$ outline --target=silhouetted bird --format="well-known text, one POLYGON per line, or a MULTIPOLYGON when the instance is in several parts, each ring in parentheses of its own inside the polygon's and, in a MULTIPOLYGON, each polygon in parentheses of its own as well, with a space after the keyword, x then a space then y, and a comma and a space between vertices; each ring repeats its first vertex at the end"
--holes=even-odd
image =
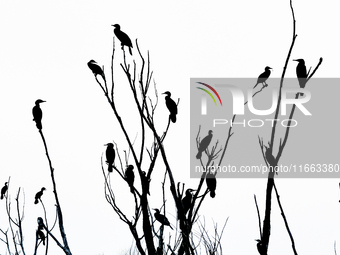
POLYGON ((107 146, 106 153, 106 162, 108 165, 108 172, 112 172, 113 170, 113 166, 115 158, 115 152, 113 143, 109 143, 105 145, 107 146))
MULTIPOLYGON (((272 153, 272 149, 271 148, 264 145, 265 149, 266 147, 266 151, 265 153, 266 159, 268 163, 272 168, 273 171, 277 169, 274 168, 278 165, 277 164, 276 160, 272 153)), ((277 171, 276 174, 278 174, 277 171)))
MULTIPOLYGON (((297 67, 296 68, 296 73, 298 80, 300 88, 305 88, 305 87, 307 80, 307 76, 308 76, 306 68, 304 59, 296 59, 292 61, 297 61, 298 63, 297 67)), ((301 96, 303 96, 303 93, 300 93, 301 96)))
POLYGON ((33 120, 34 121, 36 122, 36 126, 40 131, 42 128, 42 122, 41 124, 42 116, 42 111, 40 107, 40 103, 46 102, 46 101, 39 99, 35 101, 35 105, 32 110, 33 116, 34 117, 33 120))
POLYGON ((41 198, 42 194, 43 196, 43 191, 47 189, 44 187, 42 187, 40 191, 36 193, 35 198, 35 200, 34 204, 37 204, 41 198))
POLYGON ((105 76, 102 68, 98 65, 96 61, 92 60, 90 60, 87 64, 88 66, 91 70, 95 76, 100 75, 103 79, 105 82, 105 76))
POLYGON ((134 167, 133 165, 129 165, 126 170, 125 173, 125 178, 130 187, 130 192, 133 193, 134 191, 134 186, 133 186, 135 175, 134 177, 134 173, 133 171, 134 167))
POLYGON ((37 229, 39 230, 36 231, 37 239, 40 239, 43 243, 44 246, 45 244, 45 235, 42 231, 42 230, 37 229))
POLYGON ((40 217, 37 218, 38 226, 38 230, 40 230, 44 229, 44 223, 42 218, 40 217))
POLYGON ((5 182, 5 183, 1 190, 1 195, 0 199, 2 200, 4 197, 8 189, 8 182, 5 182))
POLYGON ((186 215, 190 208, 191 208, 192 200, 193 197, 191 192, 195 190, 189 188, 189 189, 186 190, 185 196, 182 200, 182 203, 184 211, 184 215, 186 215))
POLYGON ((114 32, 114 33, 119 40, 120 40, 121 44, 121 48, 123 51, 123 46, 125 46, 129 47, 130 56, 131 54, 132 56, 132 52, 131 48, 133 48, 132 42, 127 34, 120 30, 120 25, 118 24, 114 24, 116 25, 111 25, 115 27, 114 32))
POLYGON ((201 159, 202 155, 202 153, 206 150, 210 143, 212 139, 213 133, 212 135, 213 131, 211 130, 209 130, 208 135, 204 138, 203 139, 200 143, 198 150, 198 152, 196 156, 197 159, 201 159))
POLYGON ((257 80, 257 82, 253 88, 254 88, 259 84, 261 84, 265 86, 268 86, 266 82, 266 81, 269 77, 271 73, 270 69, 272 69, 272 68, 267 66, 266 68, 265 66, 265 71, 261 74, 259 76, 257 80))
POLYGON ((216 193, 215 194, 216 186, 217 184, 215 175, 212 173, 208 173, 206 176, 206 183, 208 188, 210 192, 210 196, 213 198, 215 197, 216 193))
POLYGON ((150 185, 150 181, 151 181, 147 176, 146 172, 144 171, 141 173, 143 174, 142 177, 142 182, 146 191, 146 193, 150 195, 149 187, 150 185))
POLYGON ((169 91, 165 91, 167 92, 161 93, 168 95, 165 98, 166 105, 168 109, 170 112, 170 119, 174 124, 176 121, 176 116, 178 112, 177 105, 173 100, 171 97, 171 93, 169 91))
POLYGON ((171 226, 169 221, 166 216, 165 216, 161 214, 160 213, 159 209, 152 209, 156 211, 154 214, 156 220, 160 222, 162 225, 169 226, 172 230, 173 228, 171 226))

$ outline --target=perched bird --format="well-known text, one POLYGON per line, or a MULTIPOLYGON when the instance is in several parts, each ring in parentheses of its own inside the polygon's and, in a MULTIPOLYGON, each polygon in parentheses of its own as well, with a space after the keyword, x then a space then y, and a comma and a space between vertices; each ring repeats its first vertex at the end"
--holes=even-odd
POLYGON ((43 191, 47 189, 44 187, 42 187, 40 191, 36 193, 35 197, 35 201, 34 204, 38 204, 39 200, 40 200, 42 195, 43 195, 43 191))
POLYGON ((193 197, 191 192, 195 191, 194 190, 189 188, 189 189, 186 190, 185 196, 182 200, 182 203, 184 211, 184 214, 185 216, 190 209, 192 203, 192 199, 193 197))
POLYGON ((98 65, 96 61, 92 60, 90 60, 87 64, 88 66, 91 70, 95 76, 99 75, 104 79, 102 80, 106 81, 104 73, 102 68, 98 65))
MULTIPOLYGON (((298 80, 300 88, 305 88, 305 87, 307 80, 308 75, 307 72, 304 59, 296 59, 292 61, 297 61, 298 63, 297 67, 296 68, 296 73, 298 80)), ((300 93, 301 96, 303 96, 303 93, 300 93)))
POLYGON ((115 158, 115 152, 113 143, 109 143, 105 145, 107 146, 106 153, 106 162, 108 165, 108 172, 112 172, 113 170, 113 166, 115 158))
POLYGON ((166 94, 165 100, 166 104, 167 107, 170 113, 169 117, 172 122, 175 123, 176 121, 176 116, 178 112, 177 105, 171 98, 171 93, 168 91, 165 92, 161 94, 166 94))
POLYGON ((133 171, 134 167, 133 165, 129 165, 126 170, 125 173, 125 178, 130 187, 130 192, 133 193, 134 191, 134 186, 133 186, 135 175, 134 177, 134 173, 133 171))
POLYGON ((208 147, 212 139, 213 133, 212 135, 213 131, 211 130, 209 130, 208 135, 205 137, 203 139, 200 143, 199 145, 198 152, 196 156, 197 159, 201 159, 202 155, 202 154, 208 147))
POLYGON ((132 42, 127 34, 120 30, 120 25, 118 24, 114 24, 116 25, 111 25, 115 27, 114 32, 114 33, 119 40, 120 40, 121 44, 121 48, 123 51, 123 46, 125 46, 129 47, 130 56, 131 54, 132 56, 132 52, 131 48, 133 48, 132 42))
MULTIPOLYGON (((269 147, 268 147, 264 145, 264 146, 266 149, 265 156, 268 163, 272 168, 272 170, 275 170, 275 168, 277 165, 276 159, 275 158, 272 153, 272 150, 269 144, 269 147)), ((278 174, 277 171, 276 174, 278 174)))
POLYGON ((170 224, 170 223, 166 216, 165 216, 161 214, 160 213, 159 209, 152 209, 156 211, 154 214, 156 220, 160 222, 163 225, 169 226, 172 230, 173 229, 170 224))
POLYGON ((266 81, 269 77, 271 73, 270 69, 272 69, 272 68, 267 66, 266 68, 265 66, 265 71, 261 74, 259 76, 257 80, 257 82, 253 88, 254 88, 259 84, 263 84, 264 86, 268 86, 266 82, 266 81))
POLYGON ((41 124, 42 116, 42 111, 40 107, 40 103, 46 102, 46 101, 39 99, 35 101, 35 105, 32 110, 33 116, 34 117, 33 120, 34 121, 36 122, 36 126, 40 131, 42 128, 42 122, 41 124))
POLYGON ((44 223, 42 218, 40 217, 37 218, 38 226, 38 230, 40 230, 44 229, 44 223))
POLYGON ((36 232, 37 239, 40 239, 43 243, 44 246, 45 244, 45 235, 42 230, 38 229, 36 232))
POLYGON ((1 190, 1 195, 0 199, 2 200, 4 197, 8 189, 8 182, 5 182, 5 183, 1 190))
POLYGON ((208 173, 206 176, 206 183, 208 188, 210 192, 210 196, 213 198, 214 198, 216 194, 215 192, 216 188, 216 184, 217 184, 215 175, 212 173, 208 173))
POLYGON ((142 177, 142 183, 145 189, 147 194, 150 195, 150 189, 149 191, 150 181, 151 181, 149 177, 148 179, 146 172, 144 171, 141 173, 143 174, 142 177))

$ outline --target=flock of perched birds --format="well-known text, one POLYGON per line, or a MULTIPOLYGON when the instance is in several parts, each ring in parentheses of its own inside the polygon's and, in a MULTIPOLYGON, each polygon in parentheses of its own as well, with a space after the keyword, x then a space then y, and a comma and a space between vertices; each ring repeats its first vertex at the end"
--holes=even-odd
MULTIPOLYGON (((298 63, 296 69, 296 73, 300 88, 305 88, 309 72, 307 72, 304 59, 295 59, 298 63)), ((133 46, 131 40, 128 35, 121 30, 119 24, 113 25, 115 35, 121 43, 121 49, 124 50, 124 46, 128 47, 131 56, 133 46)), ((165 94, 165 104, 169 111, 169 121, 176 123, 178 110, 177 105, 171 97, 171 93, 167 91, 162 94, 165 94)), ((33 121, 35 121, 37 129, 41 132, 42 126, 42 111, 39 104, 46 102, 46 101, 39 99, 35 101, 35 105, 32 110, 33 116, 33 121)), ((113 172, 115 157, 116 155, 113 143, 109 143, 108 142, 105 155, 109 173, 113 172)), ((213 131, 209 130, 208 135, 201 140, 198 145, 198 152, 196 156, 197 159, 201 160, 202 153, 206 151, 211 142, 213 135, 213 131)), ((212 198, 215 198, 216 182, 216 174, 208 172, 206 175, 206 180, 207 188, 212 198)), ((128 165, 124 173, 124 177, 130 188, 130 192, 134 194, 134 182, 135 176, 133 171, 134 167, 133 165, 128 165)), ((192 195, 193 189, 187 189, 184 198, 182 199, 182 203, 185 215, 187 214, 192 205, 193 193, 192 195)), ((102 69, 95 60, 89 60, 88 66, 96 77, 100 75, 106 83, 103 67, 102 69)), ((262 74, 260 74, 254 87, 255 89, 259 83, 264 87, 269 86, 266 82, 270 75, 272 68, 267 66, 262 74)), ((169 221, 165 215, 161 214, 159 209, 155 208, 155 214, 154 212, 155 219, 163 225, 168 226, 172 229, 169 221)), ((43 243, 45 246, 45 236, 43 232, 43 222, 38 220, 38 225, 37 236, 43 243)), ((275 165, 276 161, 272 154, 270 147, 264 146, 267 149, 265 154, 269 165, 275 165)), ((142 182, 146 188, 146 192, 150 195, 149 188, 150 179, 143 171, 142 182)), ((34 203, 38 204, 46 188, 42 187, 40 191, 36 193, 34 203)), ((0 199, 4 198, 8 190, 8 181, 2 186, 0 199)), ((303 92, 299 94, 303 97, 303 92)))

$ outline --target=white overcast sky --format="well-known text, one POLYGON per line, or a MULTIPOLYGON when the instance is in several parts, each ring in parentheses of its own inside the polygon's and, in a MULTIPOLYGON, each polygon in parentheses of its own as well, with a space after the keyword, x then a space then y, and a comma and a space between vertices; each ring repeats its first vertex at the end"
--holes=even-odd
MULTIPOLYGON (((24 229, 27 254, 33 253, 36 218, 42 215, 42 207, 33 204, 34 195, 44 185, 47 189, 43 198, 47 207, 51 225, 54 218, 54 203, 48 163, 44 154, 42 141, 33 121, 31 112, 35 100, 39 98, 48 101, 43 104, 43 129, 49 148, 55 172, 68 240, 73 254, 95 255, 125 254, 131 245, 132 239, 127 226, 119 220, 105 200, 100 161, 101 154, 105 149, 104 144, 113 140, 120 142, 122 136, 108 104, 86 64, 91 58, 104 65, 108 78, 112 49, 113 24, 118 23, 134 42, 137 37, 139 45, 144 54, 149 50, 152 68, 159 92, 171 91, 174 99, 180 98, 178 122, 170 127, 165 145, 172 163, 176 180, 194 186, 199 181, 189 178, 189 104, 189 91, 190 77, 257 77, 267 65, 274 68, 272 77, 280 77, 292 36, 292 20, 288 0, 272 1, 266 0, 250 1, 239 1, 128 1, 1 1, 0 6, 0 82, 1 86, 0 101, 1 126, 0 137, 0 186, 11 176, 10 194, 13 200, 18 188, 22 187, 25 192, 25 212, 24 229)), ((334 241, 339 242, 339 192, 337 179, 291 179, 285 180, 279 179, 277 184, 295 241, 298 252, 302 254, 332 254, 334 241)), ((215 199, 207 198, 202 207, 201 214, 205 219, 208 230, 215 221, 221 227, 229 216, 222 241, 225 254, 257 254, 255 239, 259 238, 257 217, 252 194, 257 194, 261 214, 264 215, 266 179, 219 179, 215 199)), ((340 1, 336 0, 315 1, 295 0, 294 6, 297 23, 297 39, 291 58, 304 58, 308 66, 317 64, 320 57, 324 57, 324 62, 314 77, 338 77, 338 67, 340 39, 338 33, 340 1)), ((291 246, 276 201, 273 199, 271 240, 269 250, 270 254, 291 254, 291 246)), ((131 123, 129 130, 133 138, 136 134, 133 117, 128 109, 131 101, 128 92, 121 89, 119 110, 125 121, 131 123)), ((119 64, 122 59, 122 51, 117 46, 115 71, 117 89, 128 85, 123 78, 119 64)), ((131 208, 132 196, 124 185, 123 192, 118 201, 127 212, 131 208)), ((172 224, 177 223, 171 195, 168 192, 167 216, 172 224)), ((166 120, 160 115, 167 114, 163 97, 159 99, 160 126, 164 128, 166 120)), ((0 228, 7 229, 4 202, 0 202, 0 228)), ((324 132, 328 132, 327 122, 337 117, 324 113, 324 132)), ((150 202, 152 207, 160 207, 162 200, 155 195, 150 202)), ((295 77, 295 63, 288 66, 287 77, 295 77)), ((51 254, 64 254, 51 240, 51 254)), ((159 193, 161 185, 155 181, 150 193, 159 193)), ((160 167, 158 176, 154 172, 154 180, 163 178, 164 169, 160 167)), ((337 147, 319 148, 321 154, 337 147)), ((312 150, 315 145, 307 143, 303 150, 312 150)), ((305 162, 310 163, 339 163, 339 159, 334 157, 334 162, 305 162)), ((0 242, 0 254, 5 254, 5 246, 0 242)), ((120 150, 127 150, 126 144, 121 143, 120 150)), ((333 106, 338 108, 338 102, 334 101, 333 106)), ((339 140, 338 135, 334 133, 334 139, 339 140)), ((339 121, 334 121, 334 125, 339 126, 339 121)), ((316 129, 315 136, 321 135, 316 129)))

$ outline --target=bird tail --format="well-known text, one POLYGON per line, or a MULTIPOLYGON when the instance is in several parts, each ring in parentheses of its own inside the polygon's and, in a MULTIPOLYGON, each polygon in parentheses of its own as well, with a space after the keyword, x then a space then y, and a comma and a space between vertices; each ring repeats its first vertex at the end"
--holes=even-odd
POLYGON ((134 193, 134 186, 132 185, 130 185, 130 192, 133 193, 134 193))
POLYGON ((170 116, 169 116, 171 121, 174 123, 176 123, 176 114, 170 114, 170 116))
POLYGON ((108 172, 113 172, 113 165, 109 163, 108 166, 108 172))
POLYGON ((210 191, 210 194, 211 198, 214 198, 216 194, 215 191, 210 191))
POLYGON ((130 46, 129 48, 129 52, 132 57, 132 51, 130 46))
POLYGON ((38 204, 38 199, 35 199, 34 204, 38 204))
POLYGON ((202 155, 202 153, 203 152, 199 151, 196 156, 196 159, 201 159, 202 155))
POLYGON ((42 125, 41 121, 36 121, 36 126, 40 131, 42 129, 42 125))
POLYGON ((259 83, 256 83, 254 87, 252 88, 254 89, 259 83))
POLYGON ((2 200, 4 198, 4 194, 1 194, 0 200, 1 199, 2 200))

